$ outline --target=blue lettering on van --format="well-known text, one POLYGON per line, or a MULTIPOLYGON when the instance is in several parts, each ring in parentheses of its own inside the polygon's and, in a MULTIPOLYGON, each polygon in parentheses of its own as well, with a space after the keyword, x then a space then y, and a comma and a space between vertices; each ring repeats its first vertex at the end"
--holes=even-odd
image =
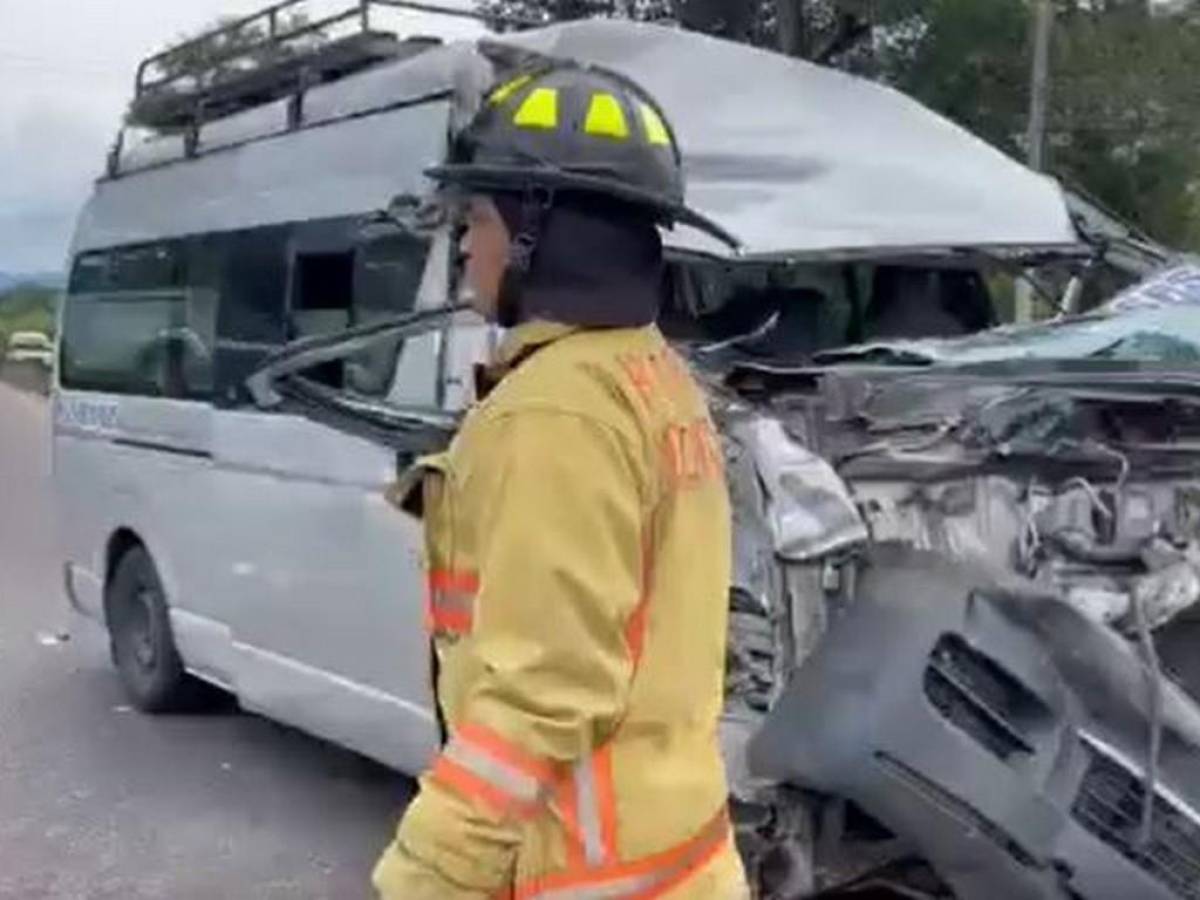
POLYGON ((71 399, 59 401, 56 418, 59 424, 92 430, 111 430, 117 428, 119 404, 111 401, 100 401, 71 399))
POLYGON ((1131 287, 1116 296, 1106 307, 1112 311, 1121 312, 1139 309, 1173 307, 1193 305, 1200 306, 1200 268, 1193 265, 1182 265, 1150 278, 1131 287))

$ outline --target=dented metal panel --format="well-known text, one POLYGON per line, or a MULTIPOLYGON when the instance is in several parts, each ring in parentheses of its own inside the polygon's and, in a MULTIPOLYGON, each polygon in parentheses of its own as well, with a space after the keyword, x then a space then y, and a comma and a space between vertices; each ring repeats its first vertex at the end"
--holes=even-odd
POLYGON ((449 101, 444 99, 349 120, 334 127, 319 127, 292 133, 278 139, 254 141, 189 160, 99 182, 79 218, 74 252, 200 233, 228 231, 263 225, 368 213, 382 207, 396 194, 425 192, 424 166, 444 154, 451 114, 449 101))
MULTIPOLYGON (((1065 247, 1079 244, 1059 184, 1024 167, 952 123, 890 88, 799 60, 681 30, 598 19, 497 38, 505 47, 609 67, 637 79, 665 106, 683 147, 689 185, 689 202, 744 242, 748 255, 794 255, 981 247, 1065 247)), ((681 247, 725 255, 727 249, 697 233, 680 228, 670 241, 681 247)))

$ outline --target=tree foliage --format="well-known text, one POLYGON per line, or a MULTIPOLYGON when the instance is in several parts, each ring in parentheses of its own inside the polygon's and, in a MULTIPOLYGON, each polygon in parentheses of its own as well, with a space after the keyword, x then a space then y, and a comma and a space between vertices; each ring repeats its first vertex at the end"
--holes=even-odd
POLYGON ((296 54, 310 50, 326 38, 321 32, 314 31, 296 35, 307 27, 309 20, 303 12, 279 15, 273 36, 270 32, 267 19, 260 17, 233 28, 239 17, 220 17, 209 26, 191 35, 181 35, 157 63, 157 77, 170 80, 196 73, 202 73, 198 79, 202 86, 243 71, 267 66, 284 60, 296 54))
MULTIPOLYGON (((1200 163, 1196 150, 1200 131, 1191 61, 1200 58, 1200 15, 1193 4, 1179 4, 1173 15, 1147 0, 1056 0, 1056 20, 1052 48, 1046 156, 1049 170, 1073 186, 1079 187, 1162 241, 1181 246, 1200 245, 1200 215, 1194 192, 1200 163)), ((1011 154, 1023 159, 1027 151, 1026 129, 1030 87, 1030 4, 1025 0, 923 0, 902 19, 879 27, 887 36, 869 74, 892 83, 1011 154)))
POLYGON ((884 24, 874 26, 883 33, 866 58, 861 54, 846 63, 869 77, 889 82, 997 146, 1016 154, 1028 109, 1029 61, 1025 49, 1030 19, 1020 0, 925 0, 884 24))
POLYGON ((1159 239, 1186 246, 1200 247, 1200 212, 1196 200, 1200 123, 1193 65, 1200 56, 1200 15, 1190 10, 1173 16, 1149 15, 1144 4, 1109 2, 1090 10, 1082 2, 1069 4, 1060 17, 1054 57, 1055 78, 1051 98, 1049 158, 1054 171, 1080 184, 1159 239))
POLYGON ((0 358, 2 358, 10 336, 17 331, 35 331, 53 335, 56 303, 58 294, 57 290, 34 284, 20 284, 0 293, 0 358))
POLYGON ((506 17, 533 22, 563 21, 598 15, 616 16, 641 21, 674 23, 686 28, 730 39, 783 50, 793 55, 813 58, 839 50, 847 35, 863 20, 862 11, 872 0, 478 0, 479 8, 498 22, 506 17))

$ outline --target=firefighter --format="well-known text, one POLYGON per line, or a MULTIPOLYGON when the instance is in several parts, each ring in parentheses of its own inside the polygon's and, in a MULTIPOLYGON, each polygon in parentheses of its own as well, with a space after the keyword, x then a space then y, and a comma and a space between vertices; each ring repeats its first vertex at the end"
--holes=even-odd
POLYGON ((721 706, 732 535, 722 453, 701 392, 654 324, 664 278, 659 226, 686 221, 727 239, 727 234, 684 206, 680 151, 661 109, 638 85, 607 71, 563 64, 524 73, 493 91, 445 165, 428 173, 465 201, 465 278, 476 310, 511 330, 481 379, 480 397, 445 454, 422 460, 417 491, 403 478, 392 494, 397 504, 419 502, 426 527, 429 625, 434 648, 436 697, 446 740, 373 875, 384 900, 623 898, 749 898, 726 812, 726 786, 717 729, 721 706))

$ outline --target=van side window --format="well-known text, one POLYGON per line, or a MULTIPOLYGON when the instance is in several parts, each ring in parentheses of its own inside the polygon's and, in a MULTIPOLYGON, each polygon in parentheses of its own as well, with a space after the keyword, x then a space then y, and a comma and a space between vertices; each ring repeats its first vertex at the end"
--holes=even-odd
POLYGON ((185 241, 168 241, 83 254, 74 263, 67 296, 62 340, 61 379, 66 388, 182 399, 204 399, 212 392, 212 349, 214 341, 215 294, 189 285, 185 241))
MULTIPOLYGON (((351 326, 354 291, 355 220, 338 218, 295 223, 288 243, 291 266, 288 312, 289 340, 337 333, 351 326)), ((310 369, 305 376, 331 387, 344 388, 345 363, 334 361, 310 369)))
POLYGON ((288 268, 287 248, 288 226, 270 225, 255 228, 211 234, 199 238, 220 298, 217 326, 216 402, 220 405, 237 405, 245 401, 244 381, 261 363, 264 356, 287 341, 286 313, 288 268))
POLYGON ((69 278, 68 290, 70 294, 89 293, 105 290, 108 284, 109 276, 109 265, 111 254, 107 252, 92 252, 79 255, 76 260, 69 278))
POLYGON ((287 341, 285 321, 287 281, 287 226, 267 226, 213 235, 209 237, 215 244, 219 260, 221 306, 217 331, 221 339, 273 348, 287 341))
MULTIPOLYGON (((414 307, 428 252, 428 241, 401 233, 365 237, 359 217, 310 221, 294 225, 290 240, 289 339, 337 333, 351 327, 373 323, 400 315, 414 307)), ((328 386, 380 397, 389 390, 404 346, 401 340, 383 340, 349 358, 327 363, 307 371, 306 376, 328 386)))
MULTIPOLYGON (((398 316, 414 308, 424 272, 429 250, 428 241, 406 234, 397 234, 364 242, 358 249, 355 262, 353 325, 367 325, 398 316)), ((402 339, 383 339, 347 361, 347 386, 362 393, 379 396, 386 394, 391 388, 404 348, 402 339)))

